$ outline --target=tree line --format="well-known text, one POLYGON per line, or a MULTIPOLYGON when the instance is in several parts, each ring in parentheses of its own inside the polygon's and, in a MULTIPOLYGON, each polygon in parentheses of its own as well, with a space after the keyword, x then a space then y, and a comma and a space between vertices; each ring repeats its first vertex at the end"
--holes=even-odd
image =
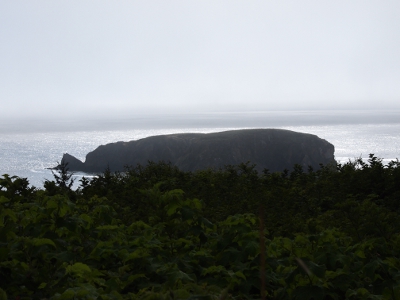
POLYGON ((371 154, 368 160, 356 159, 343 164, 322 166, 317 170, 296 165, 291 172, 272 173, 265 169, 261 174, 250 163, 185 173, 167 162, 150 162, 145 166, 128 166, 124 172, 114 173, 107 170, 90 180, 83 177, 78 188, 72 189, 73 176, 64 164, 54 172, 54 180, 45 180, 43 188, 30 187, 28 179, 4 174, 0 180, 0 299, 250 299, 400 299, 400 225, 398 221, 400 209, 400 162, 396 160, 384 165, 383 160, 371 154))

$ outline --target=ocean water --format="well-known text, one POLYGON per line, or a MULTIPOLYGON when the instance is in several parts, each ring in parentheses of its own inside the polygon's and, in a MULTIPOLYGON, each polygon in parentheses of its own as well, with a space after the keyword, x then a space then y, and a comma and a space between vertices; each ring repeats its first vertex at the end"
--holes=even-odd
MULTIPOLYGON (((68 153, 84 161, 86 154, 95 149, 100 145, 114 142, 135 140, 155 135, 190 132, 205 133, 248 128, 279 128, 314 134, 332 143, 335 147, 335 157, 338 162, 345 162, 359 157, 366 158, 372 153, 388 162, 400 157, 400 112, 383 112, 379 115, 375 112, 345 112, 336 113, 328 112, 322 113, 308 112, 275 113, 246 113, 198 115, 157 118, 142 119, 122 120, 103 122, 84 121, 70 122, 40 122, 11 125, 0 124, 0 175, 7 174, 27 178, 31 185, 42 188, 44 180, 53 178, 51 171, 47 169, 56 165, 61 160, 63 153, 68 153)), ((76 182, 85 174, 75 174, 76 182)))

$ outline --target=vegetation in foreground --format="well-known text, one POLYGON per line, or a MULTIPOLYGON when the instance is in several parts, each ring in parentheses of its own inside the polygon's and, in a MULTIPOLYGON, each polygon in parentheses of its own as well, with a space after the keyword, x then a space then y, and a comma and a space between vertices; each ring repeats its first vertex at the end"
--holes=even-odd
POLYGON ((78 191, 71 190, 71 177, 64 165, 55 176, 55 181, 46 181, 42 190, 30 187, 27 179, 3 175, 0 179, 0 299, 289 299, 400 299, 400 164, 398 160, 383 166, 382 160, 372 155, 366 164, 360 159, 342 165, 324 166, 316 171, 295 166, 294 172, 270 173, 266 170, 259 175, 251 165, 228 166, 216 171, 182 172, 167 163, 150 163, 145 167, 140 166, 127 168, 126 172, 114 174, 107 171, 90 181, 83 177, 78 191))

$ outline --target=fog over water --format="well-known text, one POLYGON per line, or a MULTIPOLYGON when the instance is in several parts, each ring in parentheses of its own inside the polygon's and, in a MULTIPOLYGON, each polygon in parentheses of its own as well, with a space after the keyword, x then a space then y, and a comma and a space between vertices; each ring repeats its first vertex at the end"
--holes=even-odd
POLYGON ((78 118, 60 119, 45 119, 39 118, 35 119, 15 120, 11 121, 5 120, 0 120, 0 133, 52 132, 100 131, 117 130, 152 129, 181 128, 230 128, 243 128, 247 127, 256 128, 271 128, 283 126, 308 126, 329 125, 370 124, 389 124, 400 123, 400 110, 378 110, 374 111, 370 110, 332 110, 330 111, 269 111, 247 112, 222 112, 175 114, 143 114, 127 118, 121 118, 113 119, 109 118, 97 119, 93 117, 85 119, 78 118))

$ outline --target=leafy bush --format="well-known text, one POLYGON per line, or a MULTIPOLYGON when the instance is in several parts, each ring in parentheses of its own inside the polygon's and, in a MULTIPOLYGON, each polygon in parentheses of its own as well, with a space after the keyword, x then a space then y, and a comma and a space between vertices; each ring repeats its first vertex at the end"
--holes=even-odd
POLYGON ((265 296, 269 299, 400 299, 400 228, 397 221, 399 212, 399 162, 395 161, 386 166, 372 155, 368 163, 357 161, 338 166, 305 171, 296 166, 290 174, 268 173, 258 174, 251 165, 228 166, 224 169, 185 173, 165 163, 127 169, 125 173, 114 174, 108 171, 91 181, 83 180, 80 188, 75 191, 58 186, 42 190, 30 187, 26 179, 4 175, 0 182, 0 299, 258 299, 265 296))

